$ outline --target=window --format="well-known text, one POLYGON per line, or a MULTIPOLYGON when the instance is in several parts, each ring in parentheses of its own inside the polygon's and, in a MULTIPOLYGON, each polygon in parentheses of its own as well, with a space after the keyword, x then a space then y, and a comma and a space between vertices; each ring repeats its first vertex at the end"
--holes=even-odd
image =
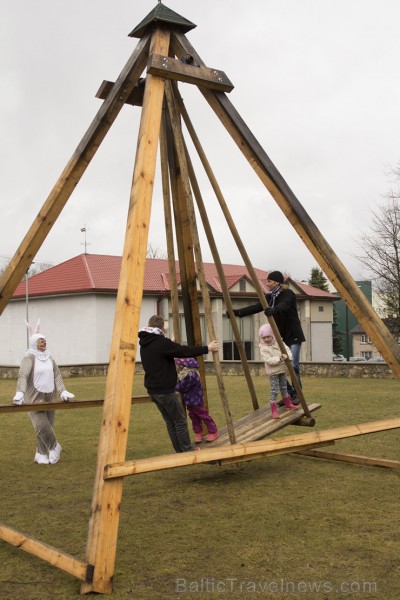
POLYGON ((365 334, 361 334, 361 343, 364 344, 371 344, 372 342, 370 338, 365 334))
POLYGON ((367 360, 371 358, 372 358, 372 351, 368 351, 364 352, 361 352, 361 356, 365 358, 367 360))
MULTIPOLYGON (((185 319, 183 314, 179 314, 179 325, 181 337, 181 344, 186 345, 188 344, 187 338, 186 327, 185 319)), ((205 315, 200 315, 200 325, 202 341, 203 346, 208 344, 207 339, 207 331, 205 323, 205 315)), ((173 336, 173 318, 171 313, 169 316, 169 336, 173 336)))
POLYGON ((241 279, 239 282, 239 289, 241 292, 245 292, 246 290, 246 281, 245 279, 241 279))
POLYGON ((318 308, 319 312, 324 312, 324 306, 319 306, 318 308))
MULTIPOLYGON (((244 347, 246 358, 249 360, 253 360, 254 356, 254 347, 253 334, 254 328, 252 315, 237 320, 238 328, 239 326, 240 336, 244 347)), ((239 352, 234 338, 231 324, 229 319, 223 315, 223 360, 240 360, 239 352)))

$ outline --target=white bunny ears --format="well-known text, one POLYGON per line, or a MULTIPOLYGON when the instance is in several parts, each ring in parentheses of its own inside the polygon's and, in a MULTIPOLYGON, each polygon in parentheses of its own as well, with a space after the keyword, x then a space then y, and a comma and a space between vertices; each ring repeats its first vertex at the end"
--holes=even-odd
POLYGON ((40 318, 39 318, 36 325, 35 331, 33 331, 33 329, 31 325, 24 319, 24 321, 28 329, 29 337, 33 337, 32 336, 34 333, 37 334, 40 332, 40 318))

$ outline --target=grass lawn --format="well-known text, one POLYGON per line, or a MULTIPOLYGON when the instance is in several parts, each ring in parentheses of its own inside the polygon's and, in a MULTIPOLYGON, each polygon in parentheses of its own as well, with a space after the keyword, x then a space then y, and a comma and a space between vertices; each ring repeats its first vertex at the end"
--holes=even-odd
MULTIPOLYGON (((400 470, 339 463, 291 454, 231 466, 199 465, 124 478, 124 484, 113 598, 147 600, 203 598, 228 598, 242 600, 254 598, 291 599, 370 598, 396 600, 400 597, 400 533, 398 525, 400 493, 400 470)), ((44 466, 34 464, 34 433, 26 413, 1 415, 1 472, 0 522, 84 560, 102 408, 89 409, 58 411, 55 428, 63 451, 59 464, 44 466)), ((316 430, 400 416, 399 384, 398 380, 304 378, 303 387, 307 402, 321 402, 322 408, 315 413, 316 430)), ((71 576, 4 542, 0 542, 0 600, 68 600, 79 597, 80 583, 71 576)), ((162 418, 153 404, 133 406, 126 459, 166 454, 172 451, 162 418)), ((395 430, 338 441, 332 450, 400 460, 400 430, 395 430)), ((234 419, 252 411, 244 377, 224 378, 234 419)), ((67 379, 67 388, 79 399, 103 398, 105 377, 67 379)), ((208 377, 208 391, 211 414, 220 425, 225 424, 214 377, 208 377)), ((4 380, 0 382, 0 404, 10 403, 15 391, 15 381, 4 380)), ((254 378, 261 404, 269 398, 266 377, 254 378)), ((313 430, 289 427, 275 434, 280 436, 313 430)), ((134 394, 143 394, 142 375, 135 378, 134 394)), ((88 598, 100 597, 89 593, 88 598)))

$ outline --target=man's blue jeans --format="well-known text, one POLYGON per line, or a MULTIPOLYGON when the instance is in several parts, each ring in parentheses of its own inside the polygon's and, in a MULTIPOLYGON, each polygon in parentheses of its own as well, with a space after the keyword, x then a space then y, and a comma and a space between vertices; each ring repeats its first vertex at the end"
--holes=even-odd
MULTIPOLYGON (((301 389, 302 385, 300 375, 300 359, 301 343, 291 344, 290 348, 292 355, 292 365, 296 375, 296 376, 301 389)), ((296 396, 296 392, 294 387, 288 381, 288 392, 291 397, 296 396)))
POLYGON ((192 445, 188 428, 186 416, 181 402, 176 393, 174 392, 166 394, 149 394, 151 399, 156 405, 162 415, 167 427, 167 430, 173 446, 176 452, 182 452, 191 451, 194 449, 192 445))

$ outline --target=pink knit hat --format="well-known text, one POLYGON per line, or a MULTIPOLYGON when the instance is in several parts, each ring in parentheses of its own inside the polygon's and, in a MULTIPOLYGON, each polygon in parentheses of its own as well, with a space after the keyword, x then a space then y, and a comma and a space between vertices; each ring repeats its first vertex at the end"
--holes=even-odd
POLYGON ((267 324, 263 324, 259 330, 259 335, 260 339, 267 336, 272 336, 275 340, 275 338, 271 325, 267 324))

